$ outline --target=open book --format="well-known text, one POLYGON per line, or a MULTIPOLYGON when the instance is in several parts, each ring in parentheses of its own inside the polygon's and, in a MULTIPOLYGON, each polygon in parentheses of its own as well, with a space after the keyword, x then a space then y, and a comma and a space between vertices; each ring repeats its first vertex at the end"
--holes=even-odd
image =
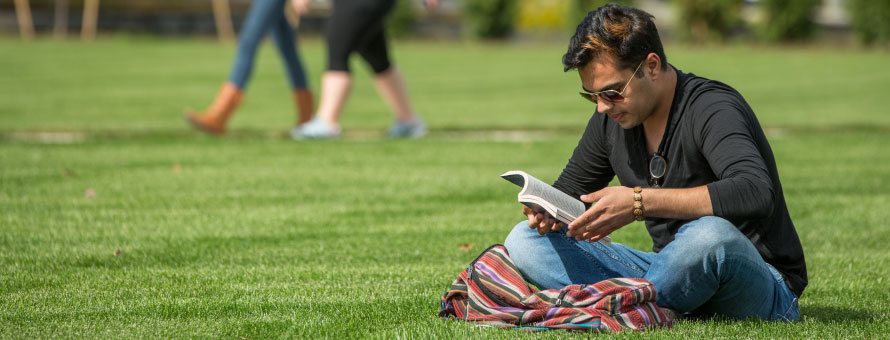
MULTIPOLYGON (((584 203, 579 200, 572 197, 536 178, 523 171, 513 170, 503 174, 500 176, 522 188, 518 194, 518 201, 524 205, 537 212, 546 212, 551 216, 567 225, 573 221, 587 210, 584 203)), ((606 237, 601 240, 607 243, 611 242, 610 237, 606 237)))

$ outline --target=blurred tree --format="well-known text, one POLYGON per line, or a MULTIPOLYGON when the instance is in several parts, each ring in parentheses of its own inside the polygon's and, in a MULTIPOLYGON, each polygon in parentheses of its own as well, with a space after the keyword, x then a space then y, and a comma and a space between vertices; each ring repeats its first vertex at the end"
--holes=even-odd
POLYGON ((633 6, 635 1, 631 0, 570 0, 568 7, 567 22, 567 28, 570 33, 574 33, 582 19, 591 11, 609 3, 614 3, 626 6, 633 6))
POLYGON ((464 17, 467 23, 467 26, 474 37, 485 39, 504 39, 510 36, 514 31, 518 15, 518 0, 464 0, 464 17))
POLYGON ((386 32, 394 37, 403 37, 411 35, 413 33, 417 20, 417 13, 414 2, 413 0, 396 0, 395 7, 389 16, 387 24, 388 26, 388 32, 386 32))
POLYGON ((867 45, 881 44, 890 42, 890 0, 851 0, 848 2, 850 11, 852 25, 860 40, 867 45))
POLYGON ((557 0, 519 0, 519 13, 517 22, 517 26, 520 31, 527 31, 536 32, 545 31, 562 33, 561 30, 564 27, 566 18, 565 16, 566 2, 557 0))
POLYGON ((783 42, 798 41, 802 41, 811 38, 815 29, 815 24, 812 18, 816 6, 820 5, 821 0, 764 0, 762 2, 766 17, 763 23, 763 33, 765 38, 770 41, 779 41, 783 42))
POLYGON ((740 15, 742 0, 679 0, 675 3, 679 6, 679 31, 689 39, 696 42, 717 41, 722 41, 728 38, 732 32, 740 23, 740 15))

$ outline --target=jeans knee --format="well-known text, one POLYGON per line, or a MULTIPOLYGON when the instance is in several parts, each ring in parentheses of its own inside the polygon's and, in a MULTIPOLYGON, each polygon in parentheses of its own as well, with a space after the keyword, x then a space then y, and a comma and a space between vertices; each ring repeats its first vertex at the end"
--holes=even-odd
POLYGON ((524 249, 527 249, 531 247, 530 243, 534 242, 533 237, 535 236, 539 236, 537 232, 529 227, 528 221, 522 221, 515 225, 504 241, 504 245, 512 257, 514 253, 522 253, 524 249))
POLYGON ((553 247, 548 236, 539 235, 536 229, 530 228, 527 221, 522 221, 513 228, 507 237, 504 243, 508 253, 513 260, 515 265, 525 274, 533 274, 538 271, 540 264, 540 258, 543 252, 553 251, 553 247))
POLYGON ((727 253, 734 253, 753 246, 749 240, 729 221, 718 217, 704 217, 697 220, 692 221, 681 227, 673 242, 677 248, 675 254, 683 254, 677 259, 695 266, 705 258, 718 258, 725 257, 727 253))
POLYGON ((740 242, 749 242, 747 238, 729 221, 718 217, 705 217, 688 223, 682 227, 678 233, 677 237, 690 247, 698 248, 703 250, 712 249, 716 247, 732 246, 740 242))

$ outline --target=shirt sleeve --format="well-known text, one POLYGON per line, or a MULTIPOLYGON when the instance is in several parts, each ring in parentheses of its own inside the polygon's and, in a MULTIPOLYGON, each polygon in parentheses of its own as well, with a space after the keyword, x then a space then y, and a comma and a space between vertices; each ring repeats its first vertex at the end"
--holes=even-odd
POLYGON ((587 127, 563 171, 554 184, 554 187, 576 198, 603 188, 611 181, 615 174, 609 161, 609 148, 606 142, 606 122, 602 114, 595 114, 589 121, 587 127))
POLYGON ((759 149, 756 136, 763 134, 752 111, 742 99, 730 94, 715 96, 714 100, 702 100, 700 105, 702 114, 694 123, 698 138, 699 147, 718 180, 707 185, 714 214, 732 221, 754 220, 768 217, 772 212, 774 206, 776 191, 773 187, 765 159, 759 149))

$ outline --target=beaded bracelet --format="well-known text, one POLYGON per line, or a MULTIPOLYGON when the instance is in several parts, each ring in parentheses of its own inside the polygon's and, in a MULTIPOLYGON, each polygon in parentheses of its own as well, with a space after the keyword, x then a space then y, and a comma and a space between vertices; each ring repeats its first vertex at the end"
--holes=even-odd
POLYGON ((635 221, 641 221, 645 218, 643 216, 644 212, 644 208, 642 200, 642 193, 641 195, 642 190, 640 186, 633 187, 634 193, 634 200, 633 215, 635 221))

